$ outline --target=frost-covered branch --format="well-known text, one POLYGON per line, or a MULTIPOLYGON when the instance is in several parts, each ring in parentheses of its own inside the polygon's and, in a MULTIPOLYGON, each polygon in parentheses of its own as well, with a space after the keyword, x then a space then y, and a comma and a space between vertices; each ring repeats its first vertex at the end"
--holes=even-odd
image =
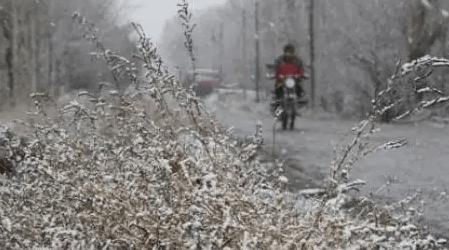
POLYGON ((404 102, 403 97, 397 94, 400 90, 406 88, 418 93, 437 93, 439 96, 429 100, 420 102, 416 105, 411 107, 393 119, 394 120, 402 119, 412 114, 421 109, 428 108, 449 101, 449 96, 444 96, 443 92, 433 87, 428 86, 424 86, 414 89, 405 87, 404 85, 416 86, 416 82, 420 81, 429 76, 434 67, 449 67, 449 60, 442 58, 438 58, 425 56, 409 63, 405 63, 397 66, 395 74, 390 77, 386 89, 380 91, 372 102, 373 106, 371 114, 368 119, 362 121, 357 127, 353 128, 355 134, 353 139, 337 153, 336 158, 332 164, 332 177, 334 180, 339 172, 346 180, 350 168, 361 156, 365 156, 381 149, 387 149, 396 148, 407 144, 407 140, 401 140, 389 142, 371 149, 367 148, 366 138, 375 132, 375 122, 386 113, 400 105, 404 102), (418 77, 407 77, 412 74, 418 74, 418 77))

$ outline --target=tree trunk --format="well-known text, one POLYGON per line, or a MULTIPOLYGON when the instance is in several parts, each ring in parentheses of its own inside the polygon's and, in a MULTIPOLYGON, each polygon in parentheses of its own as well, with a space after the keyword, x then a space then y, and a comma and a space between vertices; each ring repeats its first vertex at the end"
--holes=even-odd
POLYGON ((36 20, 32 14, 29 18, 30 25, 29 26, 29 44, 30 48, 29 53, 29 58, 30 62, 29 69, 31 89, 30 88, 31 92, 36 92, 37 90, 37 79, 36 75, 37 71, 37 63, 36 59, 37 51, 36 40, 37 42, 36 35, 36 20))
POLYGON ((311 103, 310 107, 312 110, 315 106, 315 92, 316 88, 315 83, 315 25, 314 21, 315 15, 315 5, 314 0, 310 0, 309 7, 309 25, 310 57, 310 79, 311 91, 310 95, 311 99, 311 103))
MULTIPOLYGON (((434 9, 439 9, 434 6, 430 9, 423 4, 421 0, 412 0, 409 5, 408 22, 407 32, 408 60, 412 61, 424 56, 428 53, 432 46, 443 33, 443 23, 441 19, 441 15, 438 10, 438 14, 434 9)), ((421 102, 424 98, 424 94, 415 92, 415 102, 421 102)), ((420 85, 415 88, 419 89, 420 85)))
POLYGON ((6 62, 8 74, 8 80, 7 84, 8 90, 7 96, 8 100, 8 105, 11 107, 13 107, 14 93, 14 69, 12 48, 10 47, 8 47, 6 53, 6 62))
POLYGON ((255 78, 256 98, 256 103, 260 103, 259 92, 259 88, 260 68, 260 64, 259 66, 260 60, 260 51, 259 44, 260 40, 259 25, 259 8, 258 1, 256 0, 255 5, 255 55, 255 78))
POLYGON ((55 98, 59 95, 57 90, 56 87, 55 80, 53 57, 53 43, 51 38, 51 34, 49 32, 48 37, 48 73, 49 87, 51 96, 55 98))
POLYGON ((242 52, 243 70, 243 74, 241 86, 243 89, 243 97, 246 101, 247 96, 246 89, 246 82, 248 79, 248 67, 247 65, 248 63, 246 51, 247 49, 246 43, 247 37, 247 32, 246 25, 247 21, 246 16, 246 10, 243 10, 242 13, 242 52))
POLYGON ((8 55, 10 80, 9 83, 10 92, 9 99, 9 103, 10 107, 14 107, 16 103, 16 97, 19 95, 16 91, 16 84, 19 80, 19 76, 16 71, 17 66, 18 48, 18 15, 15 4, 14 5, 14 0, 11 0, 10 4, 11 8, 10 21, 10 30, 11 34, 10 38, 9 57, 8 55))

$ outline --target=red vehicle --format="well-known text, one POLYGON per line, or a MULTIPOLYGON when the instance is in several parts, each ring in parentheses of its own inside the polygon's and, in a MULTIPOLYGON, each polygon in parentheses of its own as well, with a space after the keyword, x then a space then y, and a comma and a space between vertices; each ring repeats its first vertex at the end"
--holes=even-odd
MULTIPOLYGON (((208 69, 196 69, 196 81, 198 85, 193 88, 196 94, 201 97, 208 95, 221 83, 222 78, 220 72, 216 70, 208 69)), ((188 89, 194 82, 193 77, 193 71, 189 71, 182 82, 182 85, 188 89)))

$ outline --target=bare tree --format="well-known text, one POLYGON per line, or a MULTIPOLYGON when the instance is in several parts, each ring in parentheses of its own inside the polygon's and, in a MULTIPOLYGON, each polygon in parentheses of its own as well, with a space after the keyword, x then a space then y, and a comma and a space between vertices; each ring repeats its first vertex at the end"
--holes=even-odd
POLYGON ((130 38, 131 27, 123 24, 123 19, 118 18, 128 9, 117 0, 108 0, 104 1, 86 0, 75 1, 65 0, 42 0, 38 1, 20 0, 0 0, 0 40, 0 55, 4 63, 0 64, 0 86, 2 90, 2 105, 7 99, 10 106, 30 100, 29 93, 35 91, 43 91, 58 95, 58 88, 63 87, 68 91, 72 88, 92 88, 99 80, 112 81, 109 70, 103 64, 93 61, 89 53, 95 49, 83 36, 83 32, 71 17, 76 12, 82 13, 95 23, 103 32, 98 34, 106 45, 112 49, 132 53, 134 45, 130 38))
MULTIPOLYGON (((438 39, 444 35, 444 28, 448 18, 442 14, 440 1, 418 0, 411 0, 406 6, 407 10, 406 35, 407 40, 408 60, 411 61, 419 58, 427 54, 438 39)), ((415 93, 415 97, 416 101, 422 101, 425 96, 421 93, 415 93)))
POLYGON ((405 6, 407 11, 406 34, 407 39, 408 59, 410 61, 414 60, 423 56, 429 52, 431 47, 443 33, 444 22, 447 18, 442 15, 438 1, 420 0, 412 0, 407 2, 405 6))
MULTIPOLYGON (((397 59, 408 60, 433 51, 436 43, 447 46, 444 40, 445 21, 449 12, 442 11, 443 7, 448 9, 449 2, 440 0, 399 0, 395 1, 383 0, 374 1, 366 0, 350 0, 342 2, 331 0, 315 1, 316 12, 314 17, 316 53, 314 60, 311 53, 313 50, 309 39, 311 18, 307 1, 294 1, 290 0, 278 1, 260 0, 260 60, 262 64, 271 62, 276 55, 281 53, 282 45, 289 41, 296 45, 305 62, 315 61, 316 81, 320 84, 315 88, 322 103, 335 96, 335 108, 354 107, 350 112, 365 116, 370 110, 371 101, 384 86, 388 78, 394 72, 397 59)), ((242 46, 239 36, 224 36, 225 51, 223 57, 218 57, 210 45, 214 32, 213 26, 218 27, 221 19, 225 18, 224 26, 225 34, 231 34, 239 32, 246 33, 250 39, 255 33, 253 1, 231 0, 221 6, 212 8, 197 15, 196 42, 200 65, 210 66, 215 58, 222 60, 224 70, 229 79, 240 74, 243 53, 249 58, 244 63, 250 73, 255 71, 256 46, 247 46, 245 53, 235 49, 242 46), (243 9, 246 13, 246 27, 240 22, 243 9)), ((177 64, 182 64, 185 57, 180 53, 175 53, 171 44, 163 40, 162 46, 179 57, 177 64)), ((170 39, 175 43, 182 40, 181 33, 170 39)), ((271 88, 271 84, 262 83, 261 88, 271 88)), ((305 86, 308 92, 313 95, 311 86, 305 86)), ((411 95, 407 100, 412 103, 416 98, 411 95)), ((248 81, 246 87, 254 87, 253 82, 248 81)), ((166 29, 168 34, 173 36, 173 29, 166 29)), ((328 111, 333 111, 333 107, 326 106, 328 111)), ((414 90, 404 90, 404 94, 414 90)))

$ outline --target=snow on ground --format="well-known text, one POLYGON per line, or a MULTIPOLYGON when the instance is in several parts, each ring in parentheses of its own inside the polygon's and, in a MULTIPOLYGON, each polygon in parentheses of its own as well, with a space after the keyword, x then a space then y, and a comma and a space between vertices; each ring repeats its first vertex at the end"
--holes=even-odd
MULTIPOLYGON (((367 181, 367 185, 361 190, 361 195, 368 195, 372 191, 374 196, 381 202, 396 201, 418 192, 420 194, 417 203, 424 211, 425 217, 432 226, 433 232, 449 236, 449 205, 448 201, 449 187, 449 177, 447 170, 449 159, 449 131, 446 124, 426 122, 383 125, 380 132, 371 137, 372 142, 382 143, 394 139, 408 139, 410 143, 406 147, 374 154, 356 164, 353 169, 353 177, 367 181)), ((278 151, 284 151, 287 158, 296 159, 287 176, 298 187, 305 187, 295 181, 303 182, 304 173, 309 177, 320 179, 329 172, 329 165, 332 159, 333 146, 349 132, 356 122, 331 119, 325 115, 313 117, 307 114, 302 117, 297 118, 296 126, 299 131, 289 132, 281 132, 276 134, 278 151)), ((234 126, 236 134, 243 136, 253 134, 255 130, 255 125, 258 121, 262 122, 266 147, 270 148, 272 144, 272 128, 274 121, 268 111, 268 102, 254 103, 254 93, 250 92, 248 100, 244 100, 240 94, 230 95, 221 98, 216 94, 212 95, 205 100, 207 106, 214 111, 217 119, 230 126, 234 126)))

